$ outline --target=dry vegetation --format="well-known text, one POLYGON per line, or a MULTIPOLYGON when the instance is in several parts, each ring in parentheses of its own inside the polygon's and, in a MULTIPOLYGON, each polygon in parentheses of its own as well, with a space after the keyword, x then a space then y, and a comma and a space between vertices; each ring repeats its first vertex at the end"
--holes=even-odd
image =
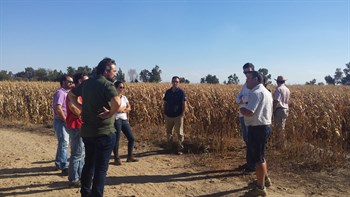
MULTIPOLYGON (((278 163, 287 159, 298 166, 315 169, 321 169, 346 165, 346 158, 349 154, 350 134, 350 86, 289 86, 292 92, 291 107, 286 127, 287 146, 282 149, 278 149, 273 146, 275 139, 274 134, 270 140, 269 147, 272 157, 278 163)), ((188 98, 188 109, 185 120, 185 130, 188 152, 199 152, 212 151, 224 153, 230 150, 239 136, 238 105, 235 104, 235 97, 241 87, 229 85, 213 85, 193 84, 188 85, 182 84, 188 98)), ((43 82, 0 82, 0 118, 4 120, 38 124, 51 125, 52 121, 52 94, 58 87, 59 83, 43 82)), ((128 83, 126 94, 133 108, 129 115, 131 123, 139 139, 160 143, 164 141, 162 105, 163 105, 162 97, 169 84, 148 84, 138 83, 132 84, 128 83)))

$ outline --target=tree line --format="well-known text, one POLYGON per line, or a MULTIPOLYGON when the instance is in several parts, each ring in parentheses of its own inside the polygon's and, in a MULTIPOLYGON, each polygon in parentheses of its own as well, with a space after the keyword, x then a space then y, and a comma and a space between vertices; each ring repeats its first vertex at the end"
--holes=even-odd
MULTIPOLYGON (((350 62, 346 64, 345 63, 345 67, 343 70, 340 68, 336 68, 336 70, 333 76, 333 77, 330 75, 325 76, 325 80, 328 85, 341 85, 339 84, 346 85, 350 85, 350 62)), ((312 79, 312 80, 305 83, 307 85, 315 85, 316 83, 316 79, 312 79)), ((318 85, 323 85, 323 82, 319 82, 318 85)))

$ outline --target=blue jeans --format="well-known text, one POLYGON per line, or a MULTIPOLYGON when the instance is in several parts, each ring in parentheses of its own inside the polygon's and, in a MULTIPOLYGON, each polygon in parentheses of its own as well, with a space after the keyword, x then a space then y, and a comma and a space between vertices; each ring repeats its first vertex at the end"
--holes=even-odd
POLYGON ((68 180, 71 182, 75 182, 80 180, 81 175, 84 164, 85 151, 84 144, 81 137, 80 136, 80 130, 81 129, 78 128, 74 129, 67 129, 68 133, 69 133, 70 143, 71 152, 68 173, 68 180))
POLYGON ((58 142, 55 160, 55 164, 56 168, 61 170, 66 169, 68 168, 68 164, 67 160, 68 155, 67 154, 68 150, 69 136, 67 132, 66 131, 66 123, 59 119, 54 119, 53 121, 53 125, 58 142))
POLYGON ((128 157, 131 157, 133 152, 135 139, 133 133, 132 129, 128 121, 129 120, 127 120, 117 119, 114 124, 116 131, 116 142, 115 146, 113 150, 114 156, 115 158, 119 158, 119 154, 118 153, 119 147, 120 135, 121 131, 123 132, 126 137, 128 141, 128 157))
POLYGON ((249 151, 248 134, 248 129, 245 124, 244 117, 239 117, 240 122, 241 134, 246 145, 246 159, 247 167, 245 167, 251 170, 255 169, 255 163, 252 162, 252 159, 251 155, 249 151))
POLYGON ((81 197, 90 196, 96 197, 99 196, 103 196, 104 185, 105 183, 105 179, 109 165, 109 161, 112 150, 115 145, 116 137, 114 132, 109 135, 105 135, 96 137, 83 137, 83 141, 85 146, 85 162, 82 173, 81 180, 81 197))

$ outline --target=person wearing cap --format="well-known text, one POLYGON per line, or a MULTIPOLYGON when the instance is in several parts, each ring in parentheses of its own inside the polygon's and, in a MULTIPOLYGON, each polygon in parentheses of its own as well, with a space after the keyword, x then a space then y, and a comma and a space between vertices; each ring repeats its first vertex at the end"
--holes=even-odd
MULTIPOLYGON (((243 113, 242 115, 239 111, 239 118, 241 134, 244 142, 245 142, 246 146, 246 164, 245 164, 239 168, 243 168, 244 172, 254 172, 255 170, 255 164, 251 162, 251 158, 248 151, 248 130, 245 124, 244 118, 243 113)), ((250 90, 247 87, 247 83, 245 83, 242 87, 241 91, 239 93, 236 97, 236 103, 241 107, 245 105, 247 103, 250 90)), ((254 65, 251 63, 247 63, 243 65, 243 72, 246 76, 248 72, 254 71, 254 65)))
POLYGON ((273 106, 274 124, 278 138, 279 142, 278 145, 282 145, 284 141, 285 136, 284 132, 285 124, 288 114, 289 108, 290 90, 286 87, 285 83, 286 79, 282 76, 278 76, 276 80, 277 84, 276 90, 275 91, 273 95, 273 106))
POLYGON ((246 74, 247 80, 246 79, 247 88, 251 90, 246 104, 240 107, 241 114, 243 114, 245 123, 248 129, 248 151, 251 157, 251 161, 256 165, 256 172, 257 182, 256 187, 251 190, 247 192, 247 196, 267 196, 266 187, 271 187, 271 181, 268 175, 267 170, 267 163, 265 158, 265 154, 266 144, 269 137, 271 133, 271 129, 273 104, 273 99, 271 93, 266 89, 262 83, 264 78, 256 71, 251 71, 246 74))

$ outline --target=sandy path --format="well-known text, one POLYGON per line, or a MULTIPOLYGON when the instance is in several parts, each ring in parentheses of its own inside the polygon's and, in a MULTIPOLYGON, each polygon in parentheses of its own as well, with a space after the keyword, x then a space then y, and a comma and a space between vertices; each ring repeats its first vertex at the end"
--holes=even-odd
MULTIPOLYGON (((110 165, 108 172, 104 194, 111 197, 120 196, 228 196, 242 196, 248 190, 247 183, 255 176, 251 175, 244 175, 240 172, 219 169, 215 170, 195 170, 191 164, 191 157, 187 155, 180 156, 164 154, 162 150, 158 148, 147 148, 147 151, 142 150, 137 150, 137 154, 140 160, 139 162, 131 163, 126 163, 123 157, 123 166, 118 166, 110 165)), ((37 133, 27 132, 11 129, 6 129, 0 128, 0 132, 1 136, 0 141, 1 146, 0 151, 0 196, 80 196, 79 189, 75 188, 71 189, 67 187, 67 177, 60 176, 60 171, 55 171, 53 166, 53 160, 56 148, 56 138, 52 135, 41 135, 37 133)), ((305 196, 302 190, 296 191, 292 188, 281 187, 274 183, 274 186, 268 189, 270 196, 305 196)))

